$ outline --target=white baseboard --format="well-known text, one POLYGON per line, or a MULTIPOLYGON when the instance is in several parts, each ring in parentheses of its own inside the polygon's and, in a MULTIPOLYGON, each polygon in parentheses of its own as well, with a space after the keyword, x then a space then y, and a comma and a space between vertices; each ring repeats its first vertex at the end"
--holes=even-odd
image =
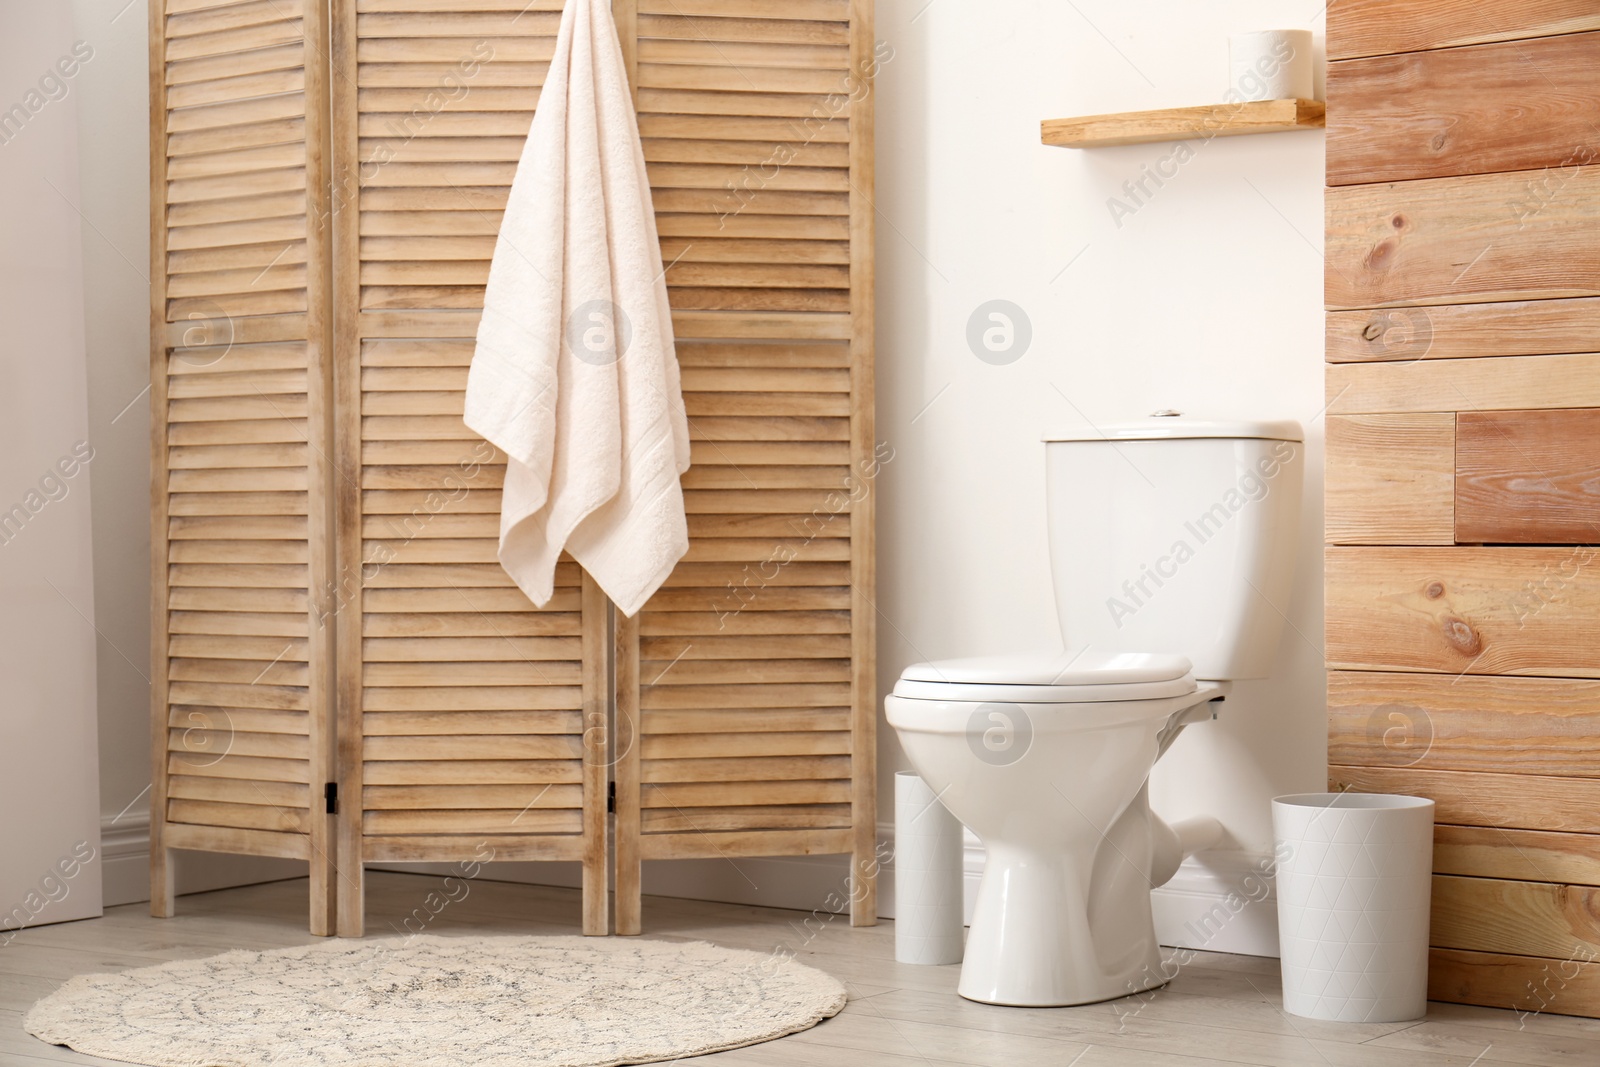
MULTIPOLYGON (((142 902, 150 899, 149 876, 150 839, 148 815, 128 813, 115 820, 103 818, 101 828, 102 888, 105 907, 142 902)), ((301 861, 220 853, 177 851, 175 855, 176 892, 180 895, 305 876, 308 866, 301 861)))
MULTIPOLYGON (((809 911, 838 912, 847 910, 849 895, 849 857, 839 855, 723 859, 653 860, 643 864, 642 891, 647 895, 809 911)), ((486 865, 480 877, 493 880, 575 888, 581 885, 581 868, 575 863, 506 862, 486 865)), ((894 918, 893 825, 880 823, 878 834, 881 862, 878 881, 879 916, 894 918)), ((965 894, 968 920, 981 868, 983 849, 969 833, 965 894)), ((368 866, 372 869, 444 875, 455 872, 455 865, 432 863, 385 863, 368 866)))
MULTIPOLYGON (((723 859, 653 860, 643 864, 642 889, 647 895, 809 911, 847 911, 849 896, 849 857, 842 855, 723 859)), ((481 879, 574 888, 581 886, 581 867, 573 862, 505 862, 485 865, 481 879)), ((885 857, 879 873, 879 915, 892 919, 893 903, 892 825, 879 825, 880 854, 885 857)), ((442 875, 455 872, 457 865, 432 863, 382 863, 368 866, 373 869, 442 875)))
MULTIPOLYGON (((1271 881, 1260 874, 1266 855, 1218 851, 1187 858, 1172 880, 1152 893, 1158 941, 1163 945, 1271 957, 1279 956, 1276 907, 1271 881)), ((848 894, 849 859, 841 855, 703 860, 658 860, 644 864, 643 885, 645 894, 808 911, 839 911, 848 894)), ((103 892, 106 907, 148 900, 149 820, 130 816, 102 823, 103 892)), ((214 853, 178 852, 177 861, 178 893, 185 894, 304 876, 304 862, 214 853)), ((480 878, 528 884, 578 887, 581 873, 576 863, 509 862, 486 865, 480 878)), ((879 915, 894 918, 893 825, 880 825, 879 915)), ((969 923, 985 859, 983 845, 968 832, 964 857, 964 914, 969 923)), ((371 869, 444 874, 456 871, 456 865, 383 863, 371 869)))
MULTIPOLYGON (((760 857, 735 859, 655 860, 644 863, 642 881, 644 895, 810 911, 816 910, 847 911, 849 862, 845 855, 822 856, 760 857)), ((478 878, 526 884, 578 888, 581 884, 581 868, 574 862, 504 862, 487 864, 478 878)), ((443 875, 457 872, 459 865, 434 863, 389 863, 369 864, 369 869, 443 875)), ((892 873, 885 867, 880 875, 880 901, 886 890, 892 898, 892 873)))
POLYGON ((1161 945, 1267 957, 1279 957, 1278 926, 1274 880, 1261 874, 1270 863, 1270 855, 1239 851, 1202 852, 1185 860, 1169 883, 1151 892, 1157 935, 1161 945))

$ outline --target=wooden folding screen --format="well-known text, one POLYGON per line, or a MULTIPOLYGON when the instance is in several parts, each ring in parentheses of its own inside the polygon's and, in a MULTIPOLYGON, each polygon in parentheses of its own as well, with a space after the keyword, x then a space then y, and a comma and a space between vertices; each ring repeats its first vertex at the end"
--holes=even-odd
POLYGON ((1557 0, 1474 3, 1457 0, 1337 0, 1329 6, 1327 265, 1328 338, 1327 605, 1331 787, 1422 795, 1437 801, 1430 997, 1527 1011, 1600 1016, 1600 599, 1593 590, 1600 546, 1600 221, 1600 135, 1590 120, 1600 102, 1600 8, 1557 0))
POLYGON ((501 213, 554 44, 560 0, 336 0, 331 9, 288 1, 159 0, 152 21, 157 368, 153 373, 158 767, 153 803, 158 913, 171 912, 165 848, 192 848, 308 858, 314 878, 312 929, 342 934, 360 934, 363 862, 570 859, 585 865, 584 930, 606 931, 607 792, 616 774, 620 926, 637 930, 639 857, 834 852, 857 856, 853 914, 862 923, 874 915, 872 559, 870 6, 843 0, 619 0, 614 7, 636 86, 679 342, 696 464, 686 481, 693 550, 637 623, 612 624, 603 594, 569 561, 560 565, 554 602, 536 611, 495 562, 503 457, 461 425, 464 383, 501 213), (627 729, 611 739, 613 699, 627 729), (617 690, 607 685, 615 639, 617 690))

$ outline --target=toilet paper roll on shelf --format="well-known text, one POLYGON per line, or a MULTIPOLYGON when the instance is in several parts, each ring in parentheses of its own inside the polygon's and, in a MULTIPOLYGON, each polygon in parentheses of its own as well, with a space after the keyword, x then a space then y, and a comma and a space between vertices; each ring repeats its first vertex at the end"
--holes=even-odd
POLYGON ((902 963, 933 965, 958 963, 962 960, 964 940, 963 907, 963 827, 917 774, 899 771, 895 780, 895 959, 902 963))
POLYGON ((1313 60, 1311 31, 1301 29, 1279 29, 1237 34, 1229 36, 1229 87, 1242 100, 1313 99, 1313 60))

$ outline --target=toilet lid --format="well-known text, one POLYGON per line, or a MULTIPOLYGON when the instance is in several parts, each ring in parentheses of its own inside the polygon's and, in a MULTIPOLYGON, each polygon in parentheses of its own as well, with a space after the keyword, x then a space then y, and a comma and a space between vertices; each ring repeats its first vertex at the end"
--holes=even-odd
POLYGON ((1177 655, 1086 650, 1066 653, 965 658, 914 664, 906 669, 892 692, 897 696, 919 699, 980 702, 999 701, 1043 703, 1077 703, 1155 699, 1185 695, 1197 689, 1188 659, 1177 655))

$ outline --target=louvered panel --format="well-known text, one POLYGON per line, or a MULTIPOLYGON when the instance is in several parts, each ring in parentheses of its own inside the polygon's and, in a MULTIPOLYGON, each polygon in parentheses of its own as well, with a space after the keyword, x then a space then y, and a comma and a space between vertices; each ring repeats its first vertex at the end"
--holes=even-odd
POLYGON ((310 859, 312 931, 332 932, 331 838, 319 803, 331 770, 329 706, 332 630, 323 593, 332 576, 326 457, 328 453, 328 239, 317 223, 325 207, 325 159, 318 139, 326 128, 326 16, 296 0, 225 3, 172 0, 152 12, 152 402, 156 425, 152 458, 153 674, 152 911, 172 914, 169 850, 175 847, 310 859))
MULTIPOLYGON (((585 864, 585 931, 605 932, 604 778, 603 735, 603 601, 573 563, 559 565, 552 602, 536 610, 498 565, 499 508, 505 457, 464 428, 461 413, 475 321, 456 337, 361 336, 380 316, 347 321, 344 342, 361 356, 342 369, 352 402, 342 424, 341 544, 347 556, 364 561, 356 595, 361 608, 341 632, 348 787, 358 797, 342 826, 341 846, 366 859, 582 859, 585 864)), ((344 35, 336 61, 356 73, 336 98, 342 188, 353 190, 353 209, 341 217, 341 304, 371 312, 478 310, 502 210, 552 53, 561 3, 493 0, 353 0, 340 14, 344 35)), ((341 910, 341 933, 361 932, 359 890, 341 910)))
POLYGON ((871 436, 871 182, 871 7, 842 0, 638 0, 635 94, 673 308, 693 464, 684 481, 691 550, 637 619, 624 622, 618 647, 619 716, 634 735, 618 768, 618 929, 639 930, 637 867, 644 858, 853 852, 853 917, 872 922, 873 894, 872 478, 878 467, 871 436))

